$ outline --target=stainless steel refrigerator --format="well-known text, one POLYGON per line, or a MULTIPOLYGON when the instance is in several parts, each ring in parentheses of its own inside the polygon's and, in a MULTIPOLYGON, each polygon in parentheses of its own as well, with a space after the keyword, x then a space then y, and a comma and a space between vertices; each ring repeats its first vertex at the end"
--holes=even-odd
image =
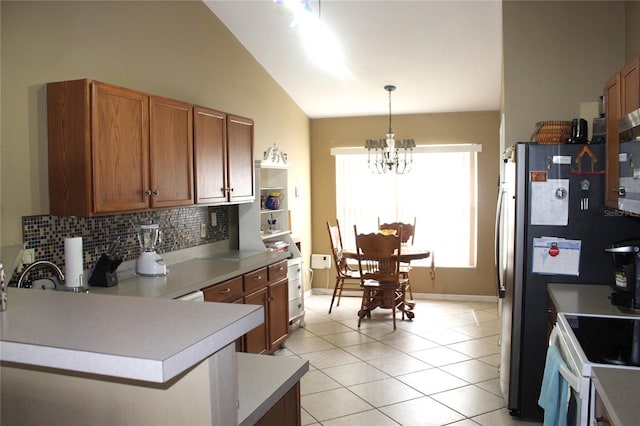
POLYGON ((603 249, 615 242, 630 238, 640 237, 640 221, 604 208, 604 175, 605 145, 549 144, 517 143, 503 154, 504 168, 499 194, 496 224, 496 259, 502 323, 501 340, 500 379, 501 388, 511 414, 523 418, 541 420, 544 412, 537 404, 544 368, 547 346, 548 295, 546 289, 546 283, 610 284, 613 279, 613 263, 603 249), (576 252, 576 241, 580 246, 576 252))

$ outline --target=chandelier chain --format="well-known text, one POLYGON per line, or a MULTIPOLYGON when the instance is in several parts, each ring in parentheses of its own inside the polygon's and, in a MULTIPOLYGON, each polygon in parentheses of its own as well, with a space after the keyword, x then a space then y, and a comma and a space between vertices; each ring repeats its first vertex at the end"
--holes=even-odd
POLYGON ((365 142, 365 147, 368 151, 367 162, 372 172, 380 174, 390 172, 398 174, 408 173, 411 169, 413 161, 412 153, 413 149, 416 145, 414 139, 404 139, 395 141, 392 126, 392 105, 391 92, 397 88, 393 85, 385 85, 384 88, 388 92, 389 114, 389 124, 388 133, 385 139, 367 139, 365 142))
POLYGON ((387 133, 391 134, 393 133, 392 130, 392 108, 391 91, 393 90, 389 90, 388 95, 389 93, 389 132, 387 133))

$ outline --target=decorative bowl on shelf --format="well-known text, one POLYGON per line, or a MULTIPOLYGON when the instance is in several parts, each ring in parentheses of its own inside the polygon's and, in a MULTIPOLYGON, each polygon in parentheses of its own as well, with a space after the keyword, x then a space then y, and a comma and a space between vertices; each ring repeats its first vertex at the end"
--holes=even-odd
POLYGON ((265 202, 265 206, 267 209, 276 210, 280 208, 280 206, 283 196, 281 193, 277 192, 269 192, 268 196, 266 198, 265 202))

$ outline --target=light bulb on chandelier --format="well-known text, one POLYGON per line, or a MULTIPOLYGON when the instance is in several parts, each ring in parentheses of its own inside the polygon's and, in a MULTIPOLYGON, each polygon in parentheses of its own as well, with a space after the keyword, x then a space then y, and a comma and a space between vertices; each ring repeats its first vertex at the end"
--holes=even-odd
POLYGON ((408 139, 394 140, 395 135, 392 128, 391 92, 395 90, 397 86, 391 85, 387 85, 383 87, 389 94, 389 125, 388 132, 385 139, 367 139, 365 142, 365 147, 368 151, 367 161, 371 171, 380 174, 391 172, 398 174, 408 173, 411 169, 413 160, 412 154, 413 150, 416 146, 414 139, 408 139))

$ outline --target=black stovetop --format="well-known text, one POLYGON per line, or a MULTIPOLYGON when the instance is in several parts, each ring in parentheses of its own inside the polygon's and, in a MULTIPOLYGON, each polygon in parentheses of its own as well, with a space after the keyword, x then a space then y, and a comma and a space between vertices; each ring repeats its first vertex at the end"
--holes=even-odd
POLYGON ((640 319, 570 315, 565 316, 589 361, 594 363, 633 366, 640 366, 640 319))

